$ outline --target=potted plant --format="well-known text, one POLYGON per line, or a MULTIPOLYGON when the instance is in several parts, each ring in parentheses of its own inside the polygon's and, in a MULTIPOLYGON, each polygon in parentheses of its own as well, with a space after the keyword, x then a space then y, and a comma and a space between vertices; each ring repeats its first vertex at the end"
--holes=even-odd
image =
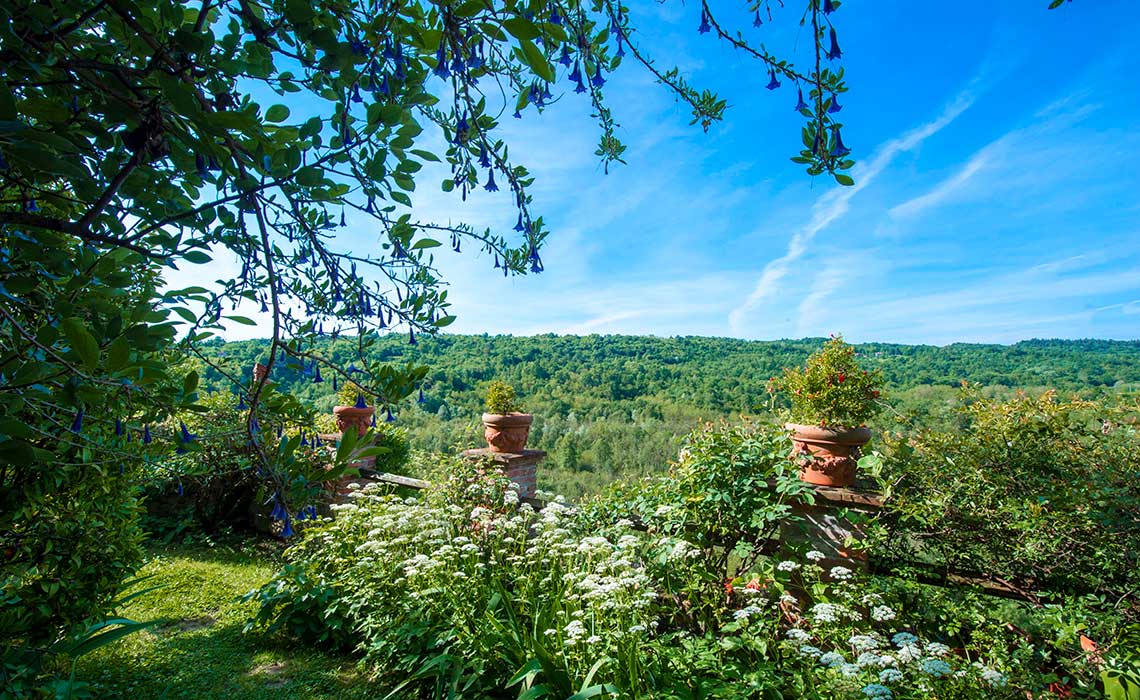
POLYGON ((363 436, 370 428, 375 411, 375 407, 367 405, 364 390, 354 382, 345 382, 337 392, 338 405, 334 406, 333 412, 336 422, 337 430, 342 434, 352 427, 357 427, 359 437, 363 436))
POLYGON ((810 356, 803 367, 786 369, 782 377, 770 380, 769 391, 787 393, 791 402, 791 421, 784 426, 793 432, 794 449, 792 457, 801 468, 801 479, 812 484, 842 487, 850 486, 854 482, 857 460, 861 453, 861 448, 869 442, 872 433, 864 424, 882 408, 880 398, 883 379, 880 369, 868 370, 859 366, 854 348, 838 336, 834 336, 810 356))
POLYGON ((489 449, 494 452, 515 454, 522 453, 525 448, 533 418, 531 414, 519 412, 514 388, 502 381, 496 379, 488 387, 486 398, 486 411, 482 416, 482 421, 485 427, 484 436, 488 443, 489 449))

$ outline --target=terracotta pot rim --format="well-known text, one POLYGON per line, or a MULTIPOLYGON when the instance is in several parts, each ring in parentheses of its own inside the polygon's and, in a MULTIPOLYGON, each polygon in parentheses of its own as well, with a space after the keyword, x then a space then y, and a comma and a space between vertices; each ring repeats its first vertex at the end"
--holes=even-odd
POLYGON ((355 406, 345 406, 340 405, 334 406, 333 410, 334 414, 350 413, 361 412, 359 413, 375 412, 375 406, 367 406, 363 408, 359 408, 355 406))
POLYGON ((836 427, 790 423, 786 423, 784 427, 794 432, 795 439, 805 442, 813 442, 849 445, 863 445, 869 442, 872 436, 871 431, 865 427, 856 427, 852 428, 837 426, 836 427))
POLYGON ((502 414, 482 413, 482 421, 485 425, 503 427, 519 427, 531 425, 533 420, 533 414, 517 412, 513 412, 509 414, 502 414))

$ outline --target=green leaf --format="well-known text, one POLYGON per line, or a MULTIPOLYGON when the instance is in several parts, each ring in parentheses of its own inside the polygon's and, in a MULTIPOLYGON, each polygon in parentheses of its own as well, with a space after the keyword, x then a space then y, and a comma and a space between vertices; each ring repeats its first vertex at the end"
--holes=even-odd
POLYGON ((417 250, 438 247, 442 245, 440 242, 429 238, 423 238, 418 240, 411 246, 410 250, 417 250))
POLYGON ((502 22, 502 26, 512 35, 521 41, 530 41, 542 35, 539 28, 533 23, 522 17, 513 17, 502 22))
POLYGON ((97 341, 80 320, 75 318, 63 319, 61 325, 62 329, 71 347, 79 356, 85 367, 89 370, 93 370, 98 366, 99 358, 99 347, 97 341))
POLYGON ((524 61, 531 69, 537 75, 548 82, 554 82, 556 78, 553 68, 547 60, 545 56, 532 41, 520 39, 519 44, 521 48, 524 61))
POLYGON ((266 110, 265 115, 265 120, 272 122, 281 122, 287 119, 290 115, 290 111, 288 107, 282 104, 275 104, 266 110))
POLYGON ((200 250, 191 250, 182 255, 183 259, 194 264, 204 264, 212 261, 212 257, 200 250))
POLYGON ((835 180, 840 184, 846 186, 853 186, 854 182, 853 178, 846 174, 842 173, 835 173, 834 176, 835 180))
POLYGON ((255 326, 258 324, 251 319, 247 317, 238 315, 227 315, 223 318, 234 321, 243 325, 251 326, 255 326))

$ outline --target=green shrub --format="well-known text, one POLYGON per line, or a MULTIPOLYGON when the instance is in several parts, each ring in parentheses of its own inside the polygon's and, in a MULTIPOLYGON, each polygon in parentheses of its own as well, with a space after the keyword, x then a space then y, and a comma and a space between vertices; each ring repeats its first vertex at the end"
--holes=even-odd
POLYGON ((1140 461, 1136 430, 1127 413, 1101 402, 1059 401, 1051 392, 1037 398, 1022 396, 1006 402, 992 401, 969 389, 964 395, 964 430, 953 432, 923 431, 887 439, 883 480, 889 496, 889 537, 875 549, 887 561, 915 560, 1062 592, 1135 591, 1140 584, 1140 550, 1134 545, 1140 528, 1140 461))
POLYGON ((494 380, 489 385, 486 393, 485 408, 488 413, 502 415, 506 415, 520 410, 516 400, 515 389, 510 385, 500 380, 494 380))
POLYGON ((785 393, 791 404, 791 417, 793 421, 805 424, 853 427, 863 425, 881 410, 880 398, 883 379, 881 369, 869 370, 860 367, 854 347, 843 341, 842 336, 834 336, 810 356, 803 368, 785 368, 782 378, 773 378, 769 383, 769 391, 785 393))

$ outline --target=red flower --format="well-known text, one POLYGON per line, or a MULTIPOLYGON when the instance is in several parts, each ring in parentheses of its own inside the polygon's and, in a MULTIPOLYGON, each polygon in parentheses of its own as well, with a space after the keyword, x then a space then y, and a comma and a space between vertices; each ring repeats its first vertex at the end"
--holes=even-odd
POLYGON ((763 587, 759 579, 753 579, 746 584, 746 589, 756 591, 762 590, 763 587))
POLYGON ((732 595, 734 591, 733 585, 731 579, 726 579, 724 585, 724 589, 727 595, 732 595))
POLYGON ((846 377, 844 373, 839 373, 837 377, 837 378, 840 383, 844 382, 846 377))

